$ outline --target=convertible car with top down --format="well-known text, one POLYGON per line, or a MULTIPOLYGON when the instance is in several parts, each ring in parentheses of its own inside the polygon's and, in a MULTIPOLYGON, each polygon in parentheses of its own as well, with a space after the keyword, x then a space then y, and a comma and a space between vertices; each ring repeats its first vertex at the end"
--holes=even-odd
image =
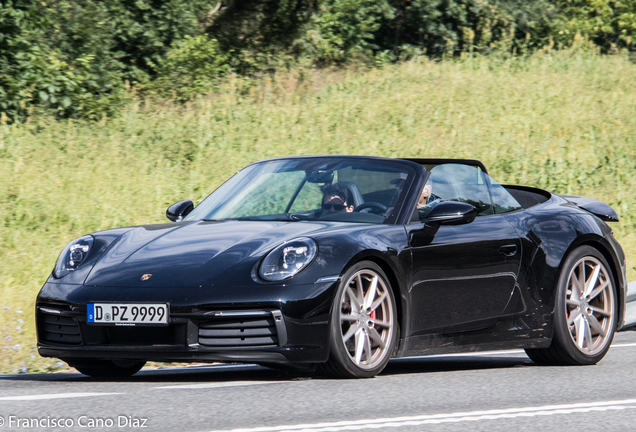
POLYGON ((383 370, 390 358, 488 350, 522 348, 538 364, 583 365, 598 363, 608 351, 615 332, 624 325, 626 257, 607 223, 619 220, 611 206, 590 198, 558 195, 532 187, 501 185, 488 175, 485 165, 475 160, 405 159, 353 156, 299 156, 258 161, 241 170, 196 206, 189 200, 176 203, 165 212, 171 223, 112 229, 86 235, 67 244, 36 300, 38 351, 42 356, 60 358, 86 375, 119 378, 137 373, 147 361, 176 362, 243 362, 275 367, 315 367, 323 374, 344 378, 373 377, 383 370))

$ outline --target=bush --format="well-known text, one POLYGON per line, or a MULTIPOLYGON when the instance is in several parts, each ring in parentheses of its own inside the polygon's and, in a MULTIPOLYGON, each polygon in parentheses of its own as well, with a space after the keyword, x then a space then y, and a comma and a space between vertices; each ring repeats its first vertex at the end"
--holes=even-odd
POLYGON ((172 47, 167 53, 164 59, 160 60, 157 70, 158 74, 157 78, 145 87, 150 92, 182 102, 192 99, 196 95, 210 92, 223 74, 228 70, 228 54, 220 53, 217 41, 204 35, 195 37, 187 36, 182 40, 173 43, 172 47))
POLYGON ((319 12, 315 18, 315 25, 307 34, 310 49, 309 54, 317 61, 321 62, 342 61, 355 52, 370 57, 380 48, 374 41, 376 32, 381 28, 382 21, 389 21, 394 18, 394 10, 387 0, 327 0, 322 3, 319 12))
POLYGON ((147 83, 157 75, 159 66, 171 46, 187 36, 201 35, 205 27, 199 22, 199 18, 208 12, 216 2, 205 0, 72 0, 51 2, 27 0, 15 1, 0 2, 0 110, 14 118, 26 115, 28 105, 37 104, 55 110, 58 117, 100 118, 104 115, 114 114, 124 99, 124 82, 147 83))
POLYGON ((577 0, 573 1, 557 0, 556 2, 559 12, 552 26, 552 34, 556 42, 565 45, 571 44, 577 34, 589 37, 593 42, 607 52, 621 48, 627 48, 631 49, 636 41, 636 0, 611 1, 603 0, 577 0))

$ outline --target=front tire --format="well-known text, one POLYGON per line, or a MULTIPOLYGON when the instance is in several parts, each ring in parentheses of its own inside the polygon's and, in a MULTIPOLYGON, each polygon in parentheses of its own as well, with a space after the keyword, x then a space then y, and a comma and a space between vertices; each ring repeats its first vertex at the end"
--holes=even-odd
POLYGON ((330 355, 327 362, 319 366, 320 371, 330 376, 338 378, 368 378, 379 374, 386 366, 394 350, 397 338, 397 310, 392 289, 385 274, 377 264, 369 261, 363 261, 352 266, 343 276, 335 297, 330 320, 329 336, 330 340, 330 355))
POLYGON ((145 365, 146 361, 106 360, 82 359, 83 360, 67 361, 68 364, 76 369, 81 373, 96 378, 127 378, 137 373, 145 365))
POLYGON ((598 363, 606 354, 609 349, 616 330, 616 295, 615 282, 607 261, 597 249, 589 246, 581 246, 573 251, 565 262, 560 275, 554 314, 554 335, 550 347, 543 349, 526 349, 526 353, 535 363, 557 365, 589 365, 598 363))

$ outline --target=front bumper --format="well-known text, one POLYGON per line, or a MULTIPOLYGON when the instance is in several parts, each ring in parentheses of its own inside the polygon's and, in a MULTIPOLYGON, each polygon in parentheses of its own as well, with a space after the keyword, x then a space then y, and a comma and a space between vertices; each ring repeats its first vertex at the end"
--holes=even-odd
MULTIPOLYGON (((94 298, 90 287, 46 283, 42 289, 36 304, 36 318, 38 341, 38 351, 42 356, 60 358, 72 364, 74 360, 91 358, 109 360, 138 360, 168 362, 243 362, 269 364, 278 363, 304 363, 325 362, 328 357, 328 324, 335 283, 325 284, 321 287, 312 286, 309 298, 265 299, 257 302, 210 303, 189 305, 182 301, 172 301, 160 292, 154 292, 150 301, 147 291, 143 296, 133 294, 145 291, 131 290, 133 295, 94 298), (124 303, 140 301, 165 302, 171 303, 169 325, 160 327, 130 326, 123 327, 87 324, 87 303, 107 300, 124 303)), ((296 298, 303 289, 295 291, 296 298)))

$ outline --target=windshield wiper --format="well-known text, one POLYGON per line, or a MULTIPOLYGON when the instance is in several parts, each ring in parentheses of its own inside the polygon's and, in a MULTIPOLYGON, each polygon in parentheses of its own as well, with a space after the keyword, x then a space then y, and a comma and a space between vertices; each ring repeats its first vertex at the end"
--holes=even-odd
POLYGON ((232 218, 216 219, 201 219, 201 221, 210 222, 233 221, 278 221, 295 222, 303 220, 308 220, 312 219, 312 216, 304 214, 287 213, 283 214, 273 215, 271 217, 265 216, 249 216, 232 218))
POLYGON ((262 220, 275 221, 281 221, 296 222, 301 220, 301 218, 294 214, 285 214, 284 216, 274 217, 266 219, 262 219, 262 220))
POLYGON ((273 215, 270 217, 265 216, 259 217, 247 217, 237 218, 237 220, 262 221, 278 221, 295 222, 303 220, 307 220, 310 218, 305 215, 301 215, 290 213, 284 213, 286 214, 273 215))

